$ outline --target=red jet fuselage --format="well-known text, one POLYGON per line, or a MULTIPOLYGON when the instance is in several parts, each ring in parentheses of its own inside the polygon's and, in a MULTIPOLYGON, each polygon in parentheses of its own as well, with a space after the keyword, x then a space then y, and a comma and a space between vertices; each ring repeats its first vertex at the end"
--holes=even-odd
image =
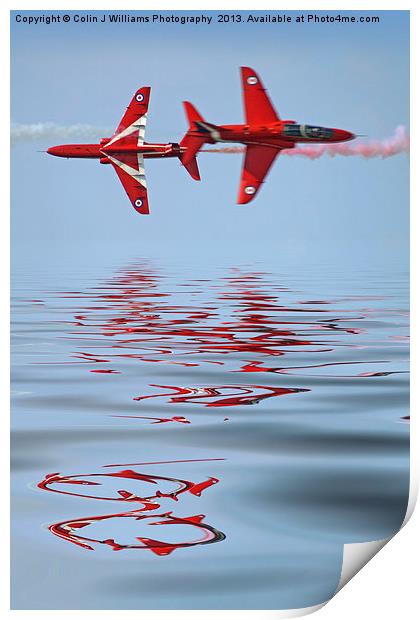
POLYGON ((246 144, 257 144, 261 146, 269 146, 284 149, 294 148, 296 143, 335 143, 351 140, 356 136, 352 133, 346 130, 309 125, 300 125, 292 121, 279 121, 269 124, 251 125, 247 124, 235 125, 215 125, 201 121, 195 121, 196 129, 195 136, 206 134, 206 143, 229 142, 236 142, 246 144))
MULTIPOLYGON (((103 164, 111 164, 124 188, 132 205, 137 212, 143 214, 149 214, 148 193, 143 159, 156 158, 182 158, 185 150, 184 137, 181 143, 151 144, 144 141, 151 87, 146 86, 138 89, 132 98, 112 137, 104 138, 97 144, 74 144, 60 145, 49 148, 47 152, 51 155, 63 158, 96 159, 103 164)), ((183 164, 192 178, 199 180, 200 176, 196 159, 193 156, 188 164, 183 164)))
POLYGON ((245 204, 253 200, 261 187, 273 162, 282 150, 295 148, 296 143, 333 143, 351 140, 355 137, 353 133, 341 129, 299 124, 291 120, 285 120, 279 117, 257 73, 251 67, 241 67, 241 76, 245 118, 245 123, 232 125, 218 125, 207 122, 190 102, 184 100, 184 106, 189 124, 189 129, 183 141, 183 145, 186 149, 181 158, 183 164, 188 165, 205 144, 215 144, 220 142, 245 144, 245 151, 238 200, 238 204, 245 204))
POLYGON ((65 158, 76 158, 99 159, 100 163, 107 164, 112 163, 106 155, 115 155, 136 153, 140 154, 145 158, 180 157, 184 150, 178 143, 158 144, 152 144, 144 143, 140 145, 127 144, 109 145, 111 138, 103 138, 99 144, 74 144, 60 145, 49 148, 47 152, 52 155, 65 158))

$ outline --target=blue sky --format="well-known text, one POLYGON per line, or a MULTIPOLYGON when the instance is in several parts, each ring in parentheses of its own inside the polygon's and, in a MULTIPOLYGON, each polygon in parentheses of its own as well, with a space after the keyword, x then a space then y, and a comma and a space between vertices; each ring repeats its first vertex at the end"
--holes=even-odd
MULTIPOLYGON (((15 23, 12 12, 12 121, 20 123, 54 122, 61 125, 82 123, 115 127, 136 88, 151 84, 152 94, 146 141, 179 141, 187 128, 181 104, 185 98, 195 103, 205 118, 214 123, 242 122, 243 114, 238 67, 249 64, 259 72, 281 117, 313 124, 340 127, 378 140, 391 135, 397 125, 409 123, 409 12, 374 12, 382 18, 379 24, 214 24, 210 25, 64 24, 29 26, 15 23)), ((219 248, 313 248, 321 252, 331 246, 344 256, 366 249, 381 257, 405 258, 408 241, 408 156, 400 155, 386 160, 336 157, 317 160, 279 157, 257 199, 248 206, 235 205, 242 155, 200 155, 201 183, 192 182, 176 160, 146 161, 151 216, 142 218, 133 211, 113 170, 94 161, 60 160, 36 151, 52 145, 32 142, 12 148, 12 197, 13 239, 17 248, 71 241, 74 245, 101 242, 144 248, 166 247, 219 248)))

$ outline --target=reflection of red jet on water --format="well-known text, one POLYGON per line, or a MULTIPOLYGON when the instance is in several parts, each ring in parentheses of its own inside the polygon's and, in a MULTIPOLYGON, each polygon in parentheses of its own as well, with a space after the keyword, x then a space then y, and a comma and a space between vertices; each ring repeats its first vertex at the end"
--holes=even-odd
MULTIPOLYGON (((84 158, 99 159, 101 164, 112 164, 133 206, 138 213, 148 214, 149 210, 144 165, 144 158, 176 157, 181 158, 184 148, 183 143, 154 144, 146 143, 144 138, 151 87, 143 87, 136 92, 112 138, 103 138, 99 144, 80 144, 62 145, 49 148, 47 152, 52 155, 67 158, 84 158)), ((184 166, 192 177, 196 180, 200 179, 197 162, 193 154, 184 166)))
POLYGON ((238 198, 238 204, 249 203, 257 193, 277 155, 284 149, 294 148, 296 143, 330 143, 341 142, 353 139, 355 135, 345 130, 308 125, 300 125, 290 120, 280 120, 257 73, 249 67, 241 67, 243 97, 246 123, 239 125, 215 125, 206 122, 190 102, 183 102, 190 125, 187 135, 183 142, 186 148, 181 157, 183 165, 189 165, 196 154, 204 144, 214 144, 218 142, 233 142, 246 144, 246 149, 238 198))

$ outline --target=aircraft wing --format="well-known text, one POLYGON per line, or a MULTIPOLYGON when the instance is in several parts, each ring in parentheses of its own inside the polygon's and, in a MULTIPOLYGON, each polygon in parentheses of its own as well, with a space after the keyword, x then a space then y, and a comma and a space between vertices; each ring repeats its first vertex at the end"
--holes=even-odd
POLYGON ((128 107, 108 145, 114 144, 118 141, 123 140, 129 136, 131 141, 135 136, 138 145, 144 144, 144 139, 150 95, 151 87, 141 87, 134 95, 128 107))
POLYGON ((241 73, 243 97, 246 123, 250 125, 260 125, 265 123, 269 124, 279 120, 278 116, 264 88, 264 86, 258 74, 252 69, 248 67, 241 67, 241 73))
POLYGON ((149 212, 147 188, 144 167, 144 159, 142 155, 138 153, 119 153, 118 158, 113 156, 108 153, 107 156, 114 168, 127 194, 132 205, 137 212, 141 214, 148 214, 149 212))
POLYGON ((245 153, 239 192, 237 200, 238 204, 245 204, 250 202, 256 195, 276 157, 280 152, 278 148, 255 145, 248 145, 245 153))

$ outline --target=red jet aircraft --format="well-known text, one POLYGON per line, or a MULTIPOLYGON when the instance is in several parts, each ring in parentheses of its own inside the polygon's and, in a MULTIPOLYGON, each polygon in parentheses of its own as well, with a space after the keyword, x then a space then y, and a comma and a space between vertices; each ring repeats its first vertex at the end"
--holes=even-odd
MULTIPOLYGON (((181 158, 185 148, 184 143, 186 136, 180 143, 152 144, 144 142, 145 130, 151 87, 143 87, 136 92, 116 130, 111 138, 103 138, 99 144, 80 144, 62 145, 49 148, 47 152, 51 155, 68 158, 82 158, 99 159, 101 164, 112 164, 134 208, 139 214, 149 214, 148 197, 144 166, 144 158, 176 157, 181 158)), ((188 158, 188 162, 183 164, 193 179, 200 180, 198 167, 194 154, 188 158)))
POLYGON ((296 143, 332 143, 352 140, 356 135, 345 130, 308 125, 300 125, 290 120, 280 120, 257 73, 249 67, 241 67, 242 85, 246 124, 236 125, 223 125, 219 126, 206 122, 191 103, 184 101, 184 107, 190 126, 183 143, 186 148, 181 157, 182 163, 187 166, 192 162, 195 155, 204 144, 214 144, 218 142, 238 142, 246 145, 246 149, 238 198, 238 205, 250 202, 256 195, 277 155, 284 149, 294 148, 296 143))

